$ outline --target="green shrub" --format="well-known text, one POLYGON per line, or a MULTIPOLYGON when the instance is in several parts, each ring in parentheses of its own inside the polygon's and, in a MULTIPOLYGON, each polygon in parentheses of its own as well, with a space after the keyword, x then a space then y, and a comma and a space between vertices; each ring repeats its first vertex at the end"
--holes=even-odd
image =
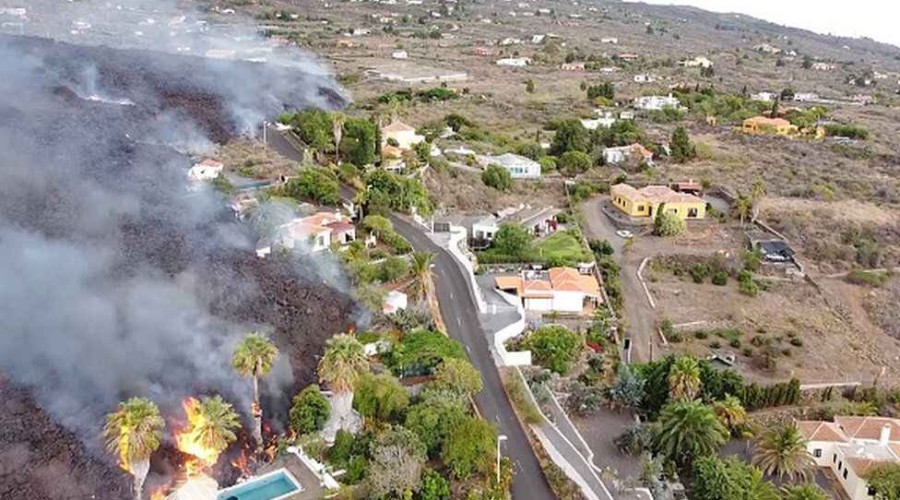
POLYGON ((510 172, 502 166, 491 164, 486 167, 481 176, 483 183, 488 186, 503 192, 508 191, 512 185, 512 178, 510 172))
POLYGON ((726 286, 728 279, 728 274, 723 270, 718 270, 713 274, 712 279, 712 284, 719 286, 726 286))
POLYGON ((874 288, 881 288, 890 278, 890 274, 886 272, 876 271, 852 270, 845 278, 846 281, 855 285, 866 286, 874 288))
POLYGON ((542 327, 531 333, 524 341, 524 347, 531 351, 536 363, 541 366, 562 375, 567 373, 572 363, 577 359, 583 344, 583 340, 581 335, 563 326, 556 325, 542 327))
POLYGON ((730 341, 729 344, 732 348, 740 348, 742 344, 740 340, 738 339, 734 339, 730 341))
POLYGON ((694 332, 694 336, 696 339, 703 340, 708 338, 708 332, 701 330, 699 331, 694 332))
POLYGON ((759 292, 759 286, 753 278, 752 272, 746 269, 740 272, 738 278, 738 288, 740 292, 751 297, 755 297, 759 292))
POLYGON ((804 344, 801 338, 797 337, 792 337, 789 342, 792 345, 796 347, 802 347, 804 344))

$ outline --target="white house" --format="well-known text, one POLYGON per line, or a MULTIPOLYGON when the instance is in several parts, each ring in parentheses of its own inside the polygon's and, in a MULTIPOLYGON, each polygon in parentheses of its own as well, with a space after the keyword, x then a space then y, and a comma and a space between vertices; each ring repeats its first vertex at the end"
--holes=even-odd
POLYGON ((521 300, 526 311, 541 312, 554 312, 582 314, 603 302, 599 284, 592 274, 581 274, 574 268, 559 267, 552 268, 546 273, 527 271, 517 276, 495 276, 495 285, 497 289, 516 295, 521 300))
POLYGON ((643 96, 635 98, 633 102, 634 107, 638 109, 649 110, 660 110, 667 106, 678 108, 680 107, 680 101, 670 93, 668 96, 660 96, 656 95, 650 96, 643 96))
POLYGON ((546 35, 541 34, 537 34, 532 36, 531 43, 534 44, 539 44, 543 42, 546 36, 546 35))
POLYGON ((749 97, 753 100, 768 102, 773 101, 779 97, 779 93, 764 91, 752 95, 749 97))
POLYGON ((383 312, 385 315, 392 314, 400 310, 406 309, 408 306, 408 296, 404 293, 396 290, 392 290, 386 295, 383 307, 383 312))
POLYGON ((702 56, 698 56, 694 58, 682 61, 681 64, 685 67, 697 67, 708 68, 713 66, 713 62, 707 58, 702 56))
POLYGON ((782 49, 767 43, 757 45, 752 48, 758 52, 762 52, 775 55, 782 53, 782 49))
POLYGON ((481 240, 492 241, 494 237, 499 230, 499 226, 495 217, 491 216, 487 216, 477 220, 471 224, 471 237, 477 240, 481 240))
POLYGON ((605 148, 603 152, 605 162, 610 165, 615 165, 624 162, 631 158, 638 158, 642 163, 646 163, 652 166, 653 153, 640 144, 636 143, 628 146, 614 147, 605 148))
POLYGON ((391 57, 394 59, 407 59, 408 55, 407 51, 403 50, 400 50, 392 52, 391 57))
POLYGON ((511 38, 506 38, 500 41, 498 44, 502 46, 517 45, 522 43, 521 39, 517 38, 513 38, 509 37, 511 38))
MULTIPOLYGON (((313 252, 327 251, 334 242, 343 246, 349 244, 356 239, 356 233, 355 226, 345 217, 340 213, 322 212, 306 217, 298 218, 278 227, 276 231, 276 243, 285 248, 291 249, 300 248, 313 252)), ((257 253, 267 253, 265 248, 257 248, 257 253)))
POLYGON ((580 120, 582 124, 586 129, 591 130, 595 130, 601 127, 606 128, 610 128, 616 120, 615 118, 610 116, 611 117, 601 117, 594 119, 582 119, 580 120))
POLYGON ((390 142, 396 142, 396 146, 402 150, 408 150, 417 144, 425 140, 425 137, 416 133, 416 129, 400 121, 395 121, 388 125, 381 128, 381 132, 383 145, 387 145, 390 142))
POLYGON ((820 99, 818 94, 812 93, 795 93, 793 100, 799 102, 811 102, 816 101, 820 99))
POLYGON ((644 84, 645 83, 651 83, 655 80, 653 76, 648 74, 637 74, 633 76, 633 81, 636 83, 644 84))
POLYGON ((603 37, 605 38, 601 38, 601 43, 606 44, 618 44, 618 39, 615 37, 603 37))
POLYGON ((521 58, 505 58, 497 60, 495 64, 502 66, 520 67, 524 67, 531 63, 531 58, 519 57, 521 58))
POLYGON ((217 178, 224 171, 224 166, 221 162, 208 158, 207 158, 193 165, 188 172, 188 177, 191 182, 199 182, 210 181, 217 178))
POLYGON ((900 463, 900 420, 880 417, 866 417, 836 416, 834 422, 816 421, 798 421, 797 426, 807 441, 807 448, 817 466, 830 468, 841 486, 851 500, 870 500, 874 498, 874 493, 867 485, 865 478, 874 468, 887 463, 900 463))
POLYGON ((822 71, 830 71, 834 69, 835 69, 835 65, 833 64, 822 62, 814 62, 811 67, 815 70, 822 71))
POLYGON ((511 153, 506 153, 501 155, 485 156, 479 158, 479 162, 485 167, 489 165, 498 165, 508 170, 514 179, 525 178, 539 178, 541 175, 541 167, 539 163, 526 157, 511 153))

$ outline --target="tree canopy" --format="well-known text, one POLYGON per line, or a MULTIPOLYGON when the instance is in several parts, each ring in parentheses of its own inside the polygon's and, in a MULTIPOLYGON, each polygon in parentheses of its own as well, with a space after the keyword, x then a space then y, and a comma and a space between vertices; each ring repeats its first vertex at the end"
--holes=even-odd
POLYGON ((568 119, 559 123, 555 134, 551 143, 550 153, 556 156, 559 156, 570 151, 574 151, 587 152, 590 147, 590 136, 588 131, 578 119, 568 119))
POLYGON ((441 453, 441 457, 456 477, 462 479, 466 479, 476 472, 484 473, 490 471, 493 461, 497 439, 496 432, 491 423, 472 417, 467 417, 452 429, 444 442, 441 453))
POLYGON ((742 462, 735 458, 720 459, 713 456, 708 456, 697 459, 693 466, 694 480, 693 490, 691 498, 695 500, 779 500, 779 494, 772 484, 764 480, 762 472, 758 469, 742 462))
POLYGON ((292 406, 289 412, 290 427, 298 434, 307 434, 321 430, 326 422, 330 414, 330 406, 327 400, 320 390, 319 386, 314 384, 306 387, 298 394, 294 397, 292 406))
POLYGON ((581 335, 561 325, 548 325, 540 328, 529 334, 524 343, 524 347, 530 350, 536 363, 552 371, 563 375, 567 373, 571 365, 577 358, 583 345, 583 339, 581 335))
POLYGON ((512 177, 509 171, 505 168, 501 166, 493 164, 489 164, 483 171, 481 177, 483 183, 488 186, 503 192, 508 191, 512 186, 512 177))
POLYGON ((566 175, 573 176, 587 171, 592 165, 592 160, 589 154, 579 151, 567 151, 561 155, 557 163, 557 168, 566 175))
POLYGON ((344 131, 341 143, 341 148, 344 158, 351 163, 360 167, 373 163, 375 159, 376 145, 376 139, 378 134, 376 126, 368 120, 363 118, 350 118, 344 124, 344 131))
POLYGON ((876 493, 876 499, 881 500, 900 500, 900 464, 892 463, 888 463, 880 466, 872 470, 868 475, 866 479, 868 484, 876 493))
POLYGON ((532 237, 528 230, 517 224, 512 224, 506 223, 501 225, 492 242, 492 249, 496 249, 498 253, 516 258, 523 258, 528 256, 532 250, 532 237))
POLYGON ((699 401, 678 401, 665 406, 662 410, 658 421, 659 427, 654 439, 654 447, 657 453, 682 465, 690 464, 697 458, 716 454, 721 446, 726 442, 729 436, 729 432, 719 421, 712 409, 699 401))
POLYGON ((435 378, 430 384, 435 388, 441 390, 446 390, 462 396, 471 396, 479 392, 483 389, 483 382, 480 374, 471 363, 464 359, 450 358, 443 361, 437 368, 435 372, 435 378))
POLYGON ((399 419, 409 402, 409 397, 407 391, 395 377, 389 374, 364 374, 356 385, 353 406, 362 416, 385 422, 393 421, 399 419))

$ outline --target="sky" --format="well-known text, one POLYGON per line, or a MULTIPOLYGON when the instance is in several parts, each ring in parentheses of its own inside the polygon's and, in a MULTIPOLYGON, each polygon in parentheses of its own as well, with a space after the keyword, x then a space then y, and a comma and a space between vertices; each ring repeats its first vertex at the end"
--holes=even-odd
POLYGON ((805 29, 821 33, 853 37, 866 37, 900 47, 900 30, 896 24, 900 14, 900 3, 895 0, 856 0, 852 2, 841 2, 832 0, 641 0, 646 3, 665 5, 688 5, 715 12, 734 12, 748 15, 783 25, 805 29))

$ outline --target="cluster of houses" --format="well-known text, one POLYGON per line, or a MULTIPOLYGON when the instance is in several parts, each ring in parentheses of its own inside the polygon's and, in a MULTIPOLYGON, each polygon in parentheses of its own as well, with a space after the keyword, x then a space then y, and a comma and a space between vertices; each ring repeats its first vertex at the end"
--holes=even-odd
POLYGON ((533 237, 541 237, 551 234, 559 229, 559 225, 556 219, 561 210, 551 206, 539 206, 522 205, 506 208, 495 213, 452 217, 446 221, 454 225, 465 228, 467 232, 469 246, 474 249, 483 249, 490 245, 502 225, 507 224, 515 224, 527 229, 533 237))

